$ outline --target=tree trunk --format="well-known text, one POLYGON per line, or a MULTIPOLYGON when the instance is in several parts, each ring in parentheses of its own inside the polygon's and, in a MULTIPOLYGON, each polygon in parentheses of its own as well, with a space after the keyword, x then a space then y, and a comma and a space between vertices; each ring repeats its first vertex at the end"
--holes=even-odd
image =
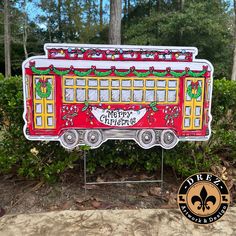
POLYGON ((231 80, 232 80, 236 81, 236 47, 235 45, 234 51, 233 66, 231 80))
POLYGON ((124 0, 124 17, 126 20, 128 11, 127 6, 127 0, 124 0))
POLYGON ((157 12, 160 12, 160 0, 156 0, 156 8, 157 12))
POLYGON ((185 2, 185 0, 181 0, 180 6, 180 10, 183 11, 185 2))
POLYGON ((11 76, 11 66, 10 49, 10 39, 11 41, 10 33, 9 16, 9 0, 4 0, 4 42, 5 60, 5 77, 8 78, 11 76))
MULTIPOLYGON (((183 33, 183 29, 181 26, 179 34, 179 45, 182 45, 183 33)), ((185 0, 180 0, 179 4, 179 8, 182 13, 184 9, 185 0)))
POLYGON ((121 25, 122 7, 122 0, 110 0, 110 17, 109 34, 109 43, 112 44, 121 44, 121 25))
POLYGON ((148 9, 149 7, 148 12, 149 17, 151 14, 152 4, 152 0, 149 0, 148 5, 149 6, 148 9))
POLYGON ((232 80, 236 81, 236 0, 234 0, 234 14, 235 12, 234 17, 234 53, 233 64, 232 73, 231 80, 232 80))
POLYGON ((26 26, 24 26, 23 39, 23 45, 25 57, 26 60, 28 58, 27 45, 27 41, 28 35, 26 26))
POLYGON ((128 15, 130 15, 131 7, 131 5, 130 0, 128 0, 128 15))
POLYGON ((99 12, 100 18, 100 34, 102 32, 103 24, 103 0, 100 0, 100 8, 99 12))
POLYGON ((52 38, 51 29, 50 21, 48 19, 47 23, 47 27, 49 40, 50 44, 52 42, 52 38))
POLYGON ((62 0, 58 0, 58 35, 60 42, 64 41, 62 39, 62 19, 61 12, 62 4, 62 0))
POLYGON ((87 9, 86 13, 87 11, 86 22, 86 26, 87 30, 89 36, 90 35, 89 33, 91 29, 92 21, 92 4, 90 0, 87 0, 86 3, 86 11, 87 9))
POLYGON ((26 7, 26 0, 24 0, 23 5, 23 10, 24 8, 23 14, 24 18, 23 33, 23 46, 25 57, 26 60, 28 57, 27 47, 28 31, 28 19, 26 7))

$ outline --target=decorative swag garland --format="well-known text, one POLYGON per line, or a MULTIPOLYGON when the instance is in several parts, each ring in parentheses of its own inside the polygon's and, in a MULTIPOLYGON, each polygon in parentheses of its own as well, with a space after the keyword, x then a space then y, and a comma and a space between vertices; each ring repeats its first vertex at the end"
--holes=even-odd
POLYGON ((146 72, 139 72, 134 68, 136 67, 132 67, 126 71, 119 71, 114 67, 106 71, 100 71, 96 69, 97 68, 93 66, 89 69, 85 71, 81 70, 74 69, 72 65, 69 70, 60 70, 51 65, 48 69, 38 69, 34 66, 30 67, 33 73, 40 75, 46 75, 50 73, 51 72, 53 72, 58 75, 62 76, 66 75, 71 72, 72 72, 76 75, 81 77, 88 76, 93 72, 96 76, 103 77, 108 76, 113 73, 118 76, 119 76, 123 77, 128 75, 131 73, 138 77, 146 77, 150 75, 158 76, 159 77, 163 77, 169 74, 175 77, 181 77, 187 75, 193 77, 200 77, 204 75, 207 71, 207 67, 203 67, 203 70, 200 72, 194 72, 189 69, 190 68, 185 68, 185 71, 181 72, 177 72, 168 68, 163 72, 154 71, 154 67, 150 67, 146 72))

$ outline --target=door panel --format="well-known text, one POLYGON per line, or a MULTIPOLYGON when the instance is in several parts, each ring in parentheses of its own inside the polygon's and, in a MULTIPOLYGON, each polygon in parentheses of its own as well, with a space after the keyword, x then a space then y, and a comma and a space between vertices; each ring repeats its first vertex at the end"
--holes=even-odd
POLYGON ((203 110, 204 90, 204 78, 185 78, 184 93, 184 108, 183 125, 183 129, 186 130, 198 130, 202 129, 203 115, 203 110))
POLYGON ((55 83, 55 78, 52 76, 35 76, 34 75, 33 80, 34 108, 34 128, 39 129, 53 129, 56 127, 55 120, 55 95, 54 91, 55 83))

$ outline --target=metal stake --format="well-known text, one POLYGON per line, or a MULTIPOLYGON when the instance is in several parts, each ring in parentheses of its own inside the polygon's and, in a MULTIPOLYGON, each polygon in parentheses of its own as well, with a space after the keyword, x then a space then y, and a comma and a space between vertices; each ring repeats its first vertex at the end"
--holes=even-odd
POLYGON ((164 156, 164 152, 163 148, 161 148, 162 152, 161 150, 161 190, 163 193, 163 164, 164 156))
POLYGON ((87 195, 87 176, 86 171, 87 173, 86 166, 86 151, 84 151, 84 156, 83 154, 84 158, 83 157, 84 161, 84 182, 85 196, 87 195))
POLYGON ((164 160, 164 151, 162 147, 161 152, 161 173, 160 179, 152 180, 138 180, 116 181, 111 181, 93 182, 87 182, 87 178, 86 161, 87 163, 86 156, 86 151, 84 151, 84 182, 85 196, 87 193, 87 185, 93 185, 110 184, 125 184, 125 199, 126 197, 126 188, 128 183, 133 183, 131 184, 139 183, 137 184, 144 183, 161 183, 161 191, 163 191, 163 178, 164 166, 163 168, 164 160))

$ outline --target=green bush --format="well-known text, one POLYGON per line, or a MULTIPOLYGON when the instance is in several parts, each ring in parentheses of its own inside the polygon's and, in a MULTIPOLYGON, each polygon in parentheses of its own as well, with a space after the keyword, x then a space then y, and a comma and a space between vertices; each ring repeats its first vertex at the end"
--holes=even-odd
POLYGON ((62 148, 58 142, 44 142, 28 141, 23 134, 23 124, 24 124, 22 116, 23 112, 23 105, 22 82, 21 77, 12 77, 7 80, 0 76, 0 154, 0 173, 5 173, 14 172, 18 175, 33 179, 34 178, 43 179, 47 181, 55 181, 59 173, 62 173, 65 169, 73 167, 73 163, 79 158, 79 154, 76 152, 69 152, 62 148))
POLYGON ((236 81, 229 81, 224 79, 222 80, 216 80, 214 83, 213 97, 212 112, 213 119, 212 126, 213 133, 212 137, 210 141, 210 147, 213 149, 211 150, 219 156, 223 156, 229 159, 236 159, 236 81))
MULTIPOLYGON (((59 175, 67 169, 73 167, 80 157, 82 152, 78 151, 69 152, 62 148, 58 142, 39 142, 26 140, 23 134, 23 121, 22 117, 23 109, 22 82, 21 77, 13 77, 6 81, 0 74, 0 167, 0 173, 15 173, 20 176, 33 179, 42 179, 46 181, 55 181, 59 175)), ((210 166, 219 163, 221 155, 222 156, 232 159, 236 157, 236 133, 235 129, 236 123, 236 105, 236 83, 231 81, 223 80, 217 80, 214 82, 213 103, 212 109, 213 119, 212 127, 213 132, 211 139, 207 142, 180 142, 173 150, 164 151, 165 159, 165 164, 173 168, 179 174, 183 176, 187 176, 195 172, 209 170, 210 166)), ((88 151, 88 168, 91 173, 99 166, 106 168, 116 168, 120 166, 125 166, 133 168, 137 170, 144 169, 148 171, 156 171, 160 165, 161 148, 155 147, 149 150, 144 150, 138 146, 135 142, 129 141, 109 141, 104 144, 98 149, 88 151)))
MULTIPOLYGON (((215 80, 214 84, 212 104, 212 114, 213 118, 212 125, 212 135, 209 141, 203 142, 179 142, 177 146, 173 149, 164 151, 164 160, 165 164, 173 168, 175 172, 184 177, 200 171, 208 171, 212 165, 217 164, 220 162, 222 156, 229 159, 236 158, 236 87, 236 82, 223 79, 221 80, 215 80)), ((155 147, 149 150, 144 150, 135 143, 130 141, 109 141, 100 148, 89 152, 88 167, 91 172, 94 171, 97 166, 107 167, 130 166, 136 169, 145 169, 149 171, 154 171, 160 166, 161 152, 159 147, 155 147)))

